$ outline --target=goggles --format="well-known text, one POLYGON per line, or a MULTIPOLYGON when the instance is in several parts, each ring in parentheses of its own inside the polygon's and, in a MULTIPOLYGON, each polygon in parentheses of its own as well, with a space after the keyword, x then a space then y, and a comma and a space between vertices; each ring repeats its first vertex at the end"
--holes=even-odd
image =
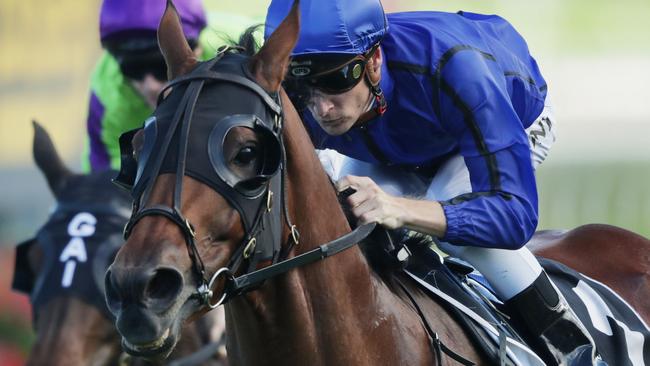
POLYGON ((285 81, 285 88, 289 94, 298 96, 308 94, 309 89, 317 89, 327 94, 340 94, 348 91, 355 87, 363 78, 365 74, 368 61, 379 45, 376 45, 364 54, 356 56, 348 60, 341 63, 341 55, 320 55, 316 57, 306 58, 299 57, 292 61, 289 67, 289 72, 285 81))
POLYGON ((156 54, 130 56, 126 56, 118 59, 118 63, 121 71, 124 76, 132 80, 142 81, 149 73, 156 79, 160 81, 167 81, 167 68, 163 57, 160 53, 156 54))
MULTIPOLYGON (((117 61, 121 72, 124 76, 132 80, 142 81, 148 73, 160 81, 167 81, 167 68, 163 57, 159 49, 156 36, 148 33, 138 36, 133 34, 123 35, 114 39, 104 40, 102 44, 117 61)), ((188 39, 189 46, 193 49, 197 46, 197 41, 193 39, 188 39)))

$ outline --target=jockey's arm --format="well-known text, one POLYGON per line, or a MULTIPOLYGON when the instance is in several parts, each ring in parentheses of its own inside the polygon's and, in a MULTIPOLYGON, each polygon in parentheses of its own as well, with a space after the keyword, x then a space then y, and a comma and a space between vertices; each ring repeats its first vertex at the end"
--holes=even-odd
POLYGON ((438 237, 443 237, 446 231, 447 223, 442 205, 436 201, 424 200, 393 196, 386 193, 369 177, 345 176, 337 182, 337 188, 340 192, 351 186, 357 191, 348 198, 352 212, 361 224, 376 222, 390 229, 395 229, 403 227, 438 237))
POLYGON ((537 195, 535 181, 526 134, 507 94, 483 61, 474 54, 461 52, 448 63, 447 70, 455 72, 448 78, 448 92, 441 97, 441 118, 449 133, 459 140, 459 152, 468 171, 472 190, 455 197, 434 197, 447 200, 440 202, 389 196, 368 178, 356 177, 346 177, 338 182, 339 190, 351 186, 358 191, 348 198, 354 215, 363 223, 374 221, 390 228, 406 227, 438 236, 444 241, 454 244, 509 249, 519 249, 532 235, 537 225, 537 195), (459 68, 473 73, 460 73, 459 68))
POLYGON ((515 110, 503 80, 503 73, 497 64, 476 52, 459 52, 449 60, 441 76, 446 84, 440 97, 441 121, 450 134, 456 137, 459 143, 459 151, 467 168, 471 184, 471 192, 441 202, 447 222, 447 230, 442 240, 455 244, 511 249, 517 249, 524 245, 533 233, 537 225, 537 191, 527 138, 522 122, 515 110))

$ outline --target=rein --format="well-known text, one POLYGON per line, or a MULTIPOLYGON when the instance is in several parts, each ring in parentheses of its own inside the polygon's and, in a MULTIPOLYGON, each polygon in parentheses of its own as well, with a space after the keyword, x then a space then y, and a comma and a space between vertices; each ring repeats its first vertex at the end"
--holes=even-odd
POLYGON ((225 267, 216 272, 210 282, 212 283, 217 277, 223 273, 230 277, 228 279, 227 289, 220 303, 224 303, 231 298, 242 294, 262 283, 268 279, 291 270, 326 258, 339 253, 356 245, 370 234, 376 228, 376 223, 371 223, 357 227, 352 231, 334 240, 324 244, 319 245, 319 247, 290 259, 287 259, 256 271, 236 277, 225 267))

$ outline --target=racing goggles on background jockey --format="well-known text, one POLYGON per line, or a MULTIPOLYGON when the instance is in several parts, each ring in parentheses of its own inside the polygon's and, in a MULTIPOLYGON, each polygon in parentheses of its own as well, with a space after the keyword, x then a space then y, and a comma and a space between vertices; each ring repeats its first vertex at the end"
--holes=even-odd
MULTIPOLYGON (((149 74, 159 81, 167 81, 167 68, 164 58, 159 49, 157 43, 152 45, 140 43, 130 48, 124 46, 114 52, 114 56, 118 63, 121 73, 126 77, 132 80, 141 81, 149 74)), ((189 46, 196 46, 196 42, 192 41, 189 46)))
POLYGON ((310 90, 317 89, 327 94, 340 94, 348 91, 355 87, 363 78, 366 72, 366 66, 370 58, 378 47, 377 44, 366 53, 349 59, 349 55, 333 54, 310 55, 298 56, 291 60, 285 82, 285 88, 289 95, 293 95, 297 97, 308 97, 310 94, 310 90))
POLYGON ((128 56, 118 59, 118 63, 121 71, 124 76, 132 80, 141 81, 149 74, 159 81, 167 81, 167 68, 163 56, 158 51, 158 55, 153 54, 149 55, 136 55, 128 56))

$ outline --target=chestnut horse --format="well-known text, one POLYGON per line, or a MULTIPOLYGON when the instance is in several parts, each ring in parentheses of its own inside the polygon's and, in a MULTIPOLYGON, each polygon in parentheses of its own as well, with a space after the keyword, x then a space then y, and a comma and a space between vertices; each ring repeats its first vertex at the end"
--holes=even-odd
MULTIPOLYGON (((112 184, 109 179, 115 174, 111 171, 87 175, 73 174, 62 162, 47 132, 38 124, 34 123, 33 155, 37 165, 46 178, 57 204, 47 223, 41 229, 37 238, 19 246, 14 277, 14 288, 27 293, 32 301, 36 339, 29 356, 27 365, 80 365, 151 365, 146 361, 123 354, 120 345, 120 336, 116 331, 104 300, 103 289, 103 279, 105 271, 123 242, 122 229, 127 220, 131 207, 131 198, 112 184), (64 289, 61 283, 67 262, 75 263, 64 289), (80 248, 78 240, 73 244, 70 234, 72 225, 83 240, 80 248), (60 261, 64 252, 70 254, 65 262, 60 261), (76 221, 73 217, 83 218, 76 221)), ((216 313, 211 317, 207 317, 186 327, 182 343, 171 357, 170 361, 187 361, 194 352, 215 341, 213 332, 223 326, 223 317, 219 318, 216 313)), ((221 365, 226 360, 223 354, 220 362, 217 357, 201 357, 202 364, 221 365)), ((186 362, 181 365, 194 365, 199 364, 186 362)))
POLYGON ((228 357, 234 365, 410 365, 455 364, 454 359, 431 341, 432 329, 449 351, 477 365, 491 364, 475 347, 467 334, 444 308, 399 275, 381 276, 372 270, 366 257, 357 246, 346 247, 333 258, 315 261, 333 254, 352 233, 335 191, 314 152, 310 139, 281 84, 299 29, 298 2, 259 52, 249 57, 225 50, 210 62, 198 63, 186 41, 176 12, 169 1, 158 31, 159 43, 168 67, 170 84, 158 107, 132 141, 137 161, 128 160, 132 154, 126 147, 119 181, 132 189, 136 204, 125 233, 129 236, 106 275, 106 297, 127 352, 146 357, 165 357, 178 342, 183 322, 225 302, 228 357))
POLYGON ((605 284, 613 290, 637 311, 646 324, 650 324, 650 302, 648 298, 650 294, 650 240, 644 237, 624 229, 608 225, 598 224, 592 224, 579 227, 569 231, 554 231, 550 230, 537 232, 527 246, 537 255, 558 261, 573 269, 605 284))
MULTIPOLYGON (((221 60, 198 64, 186 42, 174 8, 169 4, 157 33, 173 87, 159 105, 140 137, 144 138, 138 161, 138 172, 133 191, 138 204, 126 232, 130 235, 106 275, 106 298, 127 352, 152 358, 167 354, 177 341, 179 326, 188 318, 206 311, 206 303, 216 303, 225 289, 223 278, 216 280, 211 292, 206 292, 207 278, 233 260, 233 272, 244 273, 243 262, 251 270, 266 266, 276 259, 295 258, 351 231, 329 179, 322 168, 296 110, 280 86, 298 33, 299 19, 297 5, 256 55, 249 57, 227 51, 221 60), (281 238, 276 251, 256 263, 253 259, 273 238, 281 238), (265 235, 277 228, 267 240, 251 241, 251 234, 265 235), (268 211, 277 212, 276 224, 263 213, 268 211), (217 81, 200 81, 202 74, 217 81), (175 124, 182 116, 186 118, 182 124, 175 124), (283 180, 274 186, 275 178, 283 180), (252 218, 243 215, 252 212, 252 218)), ((233 298, 225 305, 228 359, 234 365, 430 365, 436 363, 436 353, 418 312, 400 288, 376 275, 357 246, 328 259, 267 279, 258 289, 233 298)), ((428 321, 447 348, 476 364, 487 364, 462 328, 442 307, 408 283, 426 314, 434 314, 428 321)), ((454 360, 441 354, 444 365, 454 360)))

